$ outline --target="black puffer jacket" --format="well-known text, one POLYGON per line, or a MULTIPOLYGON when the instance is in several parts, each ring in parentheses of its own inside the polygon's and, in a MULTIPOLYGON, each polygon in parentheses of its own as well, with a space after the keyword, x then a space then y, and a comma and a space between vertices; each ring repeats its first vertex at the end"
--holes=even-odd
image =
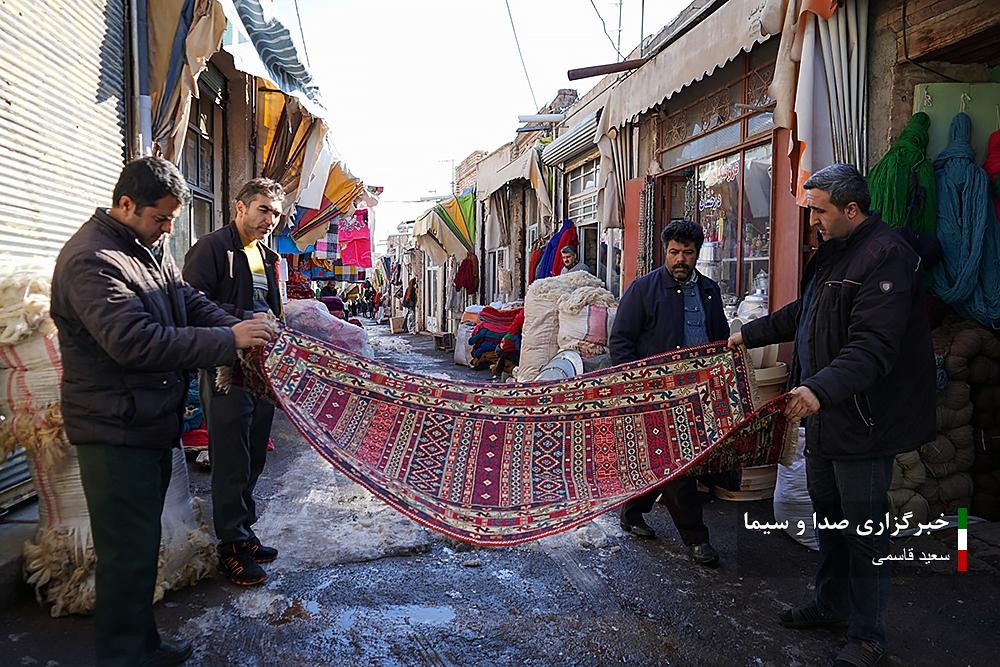
MULTIPOLYGON (((609 339, 609 351, 613 363, 620 364, 684 347, 685 308, 682 287, 663 266, 635 280, 622 296, 609 339)), ((697 284, 705 316, 706 331, 709 341, 723 340, 729 336, 729 327, 725 318, 719 284, 699 273, 697 284)))
MULTIPOLYGON (((935 437, 935 367, 928 321, 922 299, 923 288, 921 259, 898 232, 890 228, 874 213, 848 239, 825 241, 804 271, 801 294, 810 280, 814 280, 811 321, 807 323, 811 376, 800 383, 813 391, 822 405, 818 413, 806 419, 806 453, 834 459, 874 458, 916 449, 935 437)), ((744 324, 742 331, 747 347, 794 341, 801 314, 801 298, 767 317, 744 324)), ((799 363, 796 355, 790 379, 799 382, 799 363)))
POLYGON ((66 434, 73 445, 103 444, 165 449, 179 444, 188 382, 187 370, 229 363, 235 359, 235 343, 231 328, 237 321, 184 282, 168 251, 159 261, 128 228, 111 218, 105 210, 100 209, 68 240, 58 257, 52 283, 51 314, 57 326, 63 366, 61 397, 66 434))

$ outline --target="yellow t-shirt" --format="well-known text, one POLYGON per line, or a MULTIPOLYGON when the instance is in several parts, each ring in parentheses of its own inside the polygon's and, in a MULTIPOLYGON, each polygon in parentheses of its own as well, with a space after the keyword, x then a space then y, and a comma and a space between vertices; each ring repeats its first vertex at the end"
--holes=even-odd
POLYGON ((253 288, 268 291, 268 286, 262 252, 258 246, 258 242, 255 240, 243 248, 244 253, 246 254, 253 279, 253 288))

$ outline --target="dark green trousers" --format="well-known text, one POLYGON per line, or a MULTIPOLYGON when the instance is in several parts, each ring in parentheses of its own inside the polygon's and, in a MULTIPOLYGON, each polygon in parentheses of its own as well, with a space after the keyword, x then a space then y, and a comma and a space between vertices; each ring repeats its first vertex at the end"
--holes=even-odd
POLYGON ((111 446, 89 445, 77 447, 81 479, 89 511, 96 557, 96 609, 95 613, 97 664, 102 667, 123 667, 137 665, 161 644, 152 610, 161 535, 161 515, 172 468, 172 450, 111 446))

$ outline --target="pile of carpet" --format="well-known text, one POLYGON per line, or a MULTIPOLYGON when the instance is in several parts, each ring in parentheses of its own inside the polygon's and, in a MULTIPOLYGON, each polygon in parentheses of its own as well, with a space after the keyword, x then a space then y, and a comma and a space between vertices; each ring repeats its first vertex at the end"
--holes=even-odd
POLYGON ((936 421, 937 433, 934 440, 925 444, 917 451, 901 454, 896 458, 890 496, 896 514, 912 512, 914 521, 927 521, 941 514, 954 515, 959 507, 971 508, 973 514, 987 518, 1000 518, 1000 425, 997 421, 1000 410, 1000 340, 977 323, 966 320, 952 320, 933 331, 933 340, 938 368, 936 421))
POLYGON ((495 365, 498 359, 497 348, 506 338, 510 341, 511 352, 519 351, 521 346, 520 324, 523 320, 523 307, 517 306, 500 309, 489 306, 484 307, 478 314, 480 319, 472 330, 466 344, 470 347, 470 364, 473 368, 482 369, 495 365))
MULTIPOLYGON (((89 516, 80 479, 75 447, 70 447, 63 430, 59 390, 62 368, 55 328, 48 311, 51 267, 5 260, 0 263, 0 329, 3 333, 0 357, 0 459, 20 448, 25 449, 39 499, 39 524, 35 536, 24 544, 24 568, 27 582, 35 588, 38 600, 50 605, 51 616, 91 612, 94 607, 94 556, 89 516)), ((175 452, 172 478, 162 516, 163 533, 155 600, 161 599, 165 591, 189 585, 208 575, 214 562, 214 538, 200 517, 200 504, 190 497, 185 460, 179 447, 175 452)))

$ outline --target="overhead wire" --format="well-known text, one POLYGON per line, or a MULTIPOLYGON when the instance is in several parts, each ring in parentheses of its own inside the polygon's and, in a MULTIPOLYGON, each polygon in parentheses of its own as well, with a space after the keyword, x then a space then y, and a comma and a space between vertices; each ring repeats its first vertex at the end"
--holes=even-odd
POLYGON ((537 101, 531 82, 520 45, 509 2, 509 0, 505 0, 507 10, 518 53, 526 79, 533 102, 535 110, 540 108, 537 101))
POLYGON ((598 17, 602 25, 603 31, 612 47, 618 55, 620 59, 625 60, 609 33, 604 19, 597 7, 594 0, 590 0, 590 3, 598 17))

